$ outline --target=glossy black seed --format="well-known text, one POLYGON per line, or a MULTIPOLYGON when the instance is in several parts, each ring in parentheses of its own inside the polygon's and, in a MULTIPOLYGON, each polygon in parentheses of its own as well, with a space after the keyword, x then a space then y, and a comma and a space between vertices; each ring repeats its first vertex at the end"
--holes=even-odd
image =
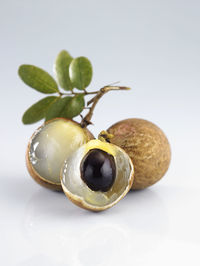
POLYGON ((80 167, 81 175, 82 180, 86 183, 89 188, 94 191, 98 191, 107 192, 112 186, 115 180, 116 176, 116 168, 114 158, 113 156, 102 150, 98 149, 91 149, 86 155, 83 159, 80 167))

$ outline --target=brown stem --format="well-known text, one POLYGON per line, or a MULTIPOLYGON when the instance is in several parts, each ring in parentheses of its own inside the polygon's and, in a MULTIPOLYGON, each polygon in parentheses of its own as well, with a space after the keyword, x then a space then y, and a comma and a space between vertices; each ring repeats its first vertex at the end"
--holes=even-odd
POLYGON ((89 107, 89 111, 86 116, 82 119, 81 124, 82 127, 84 128, 88 126, 90 124, 92 124, 91 119, 93 114, 94 108, 95 110, 96 105, 102 96, 108 92, 112 90, 127 90, 131 89, 127 87, 111 86, 106 86, 102 88, 101 88, 91 100, 87 102, 87 106, 90 106, 88 105, 92 104, 90 108, 89 107))
POLYGON ((62 98, 63 93, 59 91, 58 93, 60 98, 61 96, 62 98))
POLYGON ((83 93, 75 92, 68 93, 58 92, 59 96, 67 96, 82 95, 88 95, 97 94, 98 92, 99 91, 94 91, 90 92, 84 91, 83 93))

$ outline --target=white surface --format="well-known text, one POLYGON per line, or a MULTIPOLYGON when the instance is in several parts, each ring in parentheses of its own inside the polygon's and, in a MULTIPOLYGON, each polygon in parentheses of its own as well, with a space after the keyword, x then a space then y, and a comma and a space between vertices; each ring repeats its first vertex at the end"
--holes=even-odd
POLYGON ((167 265, 200 265, 199 253, 200 249, 200 171, 199 167, 200 135, 200 50, 199 18, 200 2, 196 0, 151 0, 129 0, 107 1, 79 0, 41 1, 23 0, 19 1, 4 0, 0 1, 0 34, 1 101, 0 176, 0 263, 5 266, 54 266, 67 265, 71 266, 118 265, 150 265, 154 266, 167 265), (105 96, 96 109, 93 119, 96 127, 89 127, 95 135, 118 120, 130 117, 146 118, 160 126, 167 135, 172 147, 172 164, 166 176, 157 184, 146 190, 130 194, 112 209, 101 213, 92 213, 78 208, 68 201, 63 194, 49 191, 40 187, 29 176, 25 168, 24 156, 27 143, 33 132, 41 123, 30 126, 22 126, 21 117, 26 108, 43 96, 30 89, 21 82, 16 74, 19 64, 28 63, 37 65, 52 73, 52 65, 57 53, 62 49, 67 49, 75 56, 84 55, 91 59, 94 67, 94 78, 90 88, 95 90, 104 85, 119 80, 121 84, 130 86, 134 89, 129 92, 113 92, 105 96))
POLYGON ((72 266, 85 265, 177 265, 199 265, 199 253, 200 237, 199 226, 200 220, 198 215, 199 203, 199 190, 176 185, 172 186, 161 184, 140 192, 132 192, 116 206, 109 210, 101 213, 93 213, 80 209, 67 200, 63 194, 49 191, 39 187, 27 178, 18 178, 14 181, 10 178, 3 182, 1 196, 2 207, 1 224, 1 259, 5 265, 68 265, 72 266))

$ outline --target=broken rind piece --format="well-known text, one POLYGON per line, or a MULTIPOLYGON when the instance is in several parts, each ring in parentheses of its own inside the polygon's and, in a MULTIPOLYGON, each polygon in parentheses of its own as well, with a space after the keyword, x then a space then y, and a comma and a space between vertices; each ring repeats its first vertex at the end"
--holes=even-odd
POLYGON ((60 182, 60 171, 66 158, 67 158, 78 148, 89 141, 93 136, 87 129, 83 129, 79 124, 71 120, 63 118, 57 118, 51 120, 47 122, 36 130, 32 136, 28 144, 26 155, 26 162, 28 171, 35 181, 41 185, 51 189, 61 191, 62 189, 60 182))
POLYGON ((134 174, 134 168, 131 160, 124 150, 115 145, 97 140, 91 140, 75 151, 65 162, 62 170, 61 171, 61 183, 63 190, 68 198, 77 205, 82 208, 94 211, 101 211, 110 208, 122 199, 128 192, 132 186, 134 174), (94 154, 93 159, 88 158, 91 152, 97 153, 99 154, 94 154), (87 175, 89 178, 83 178, 83 175, 87 175), (107 181, 108 178, 114 178, 110 181, 107 181), (113 164, 110 155, 113 159, 115 166, 113 164), (94 179, 92 183, 92 178, 94 179), (83 166, 85 162, 85 166, 83 166))

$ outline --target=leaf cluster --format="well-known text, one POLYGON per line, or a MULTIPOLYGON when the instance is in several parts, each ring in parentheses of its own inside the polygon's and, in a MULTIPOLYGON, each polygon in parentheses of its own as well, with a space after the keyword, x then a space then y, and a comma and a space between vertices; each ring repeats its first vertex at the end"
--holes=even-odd
POLYGON ((31 124, 36 122, 44 118, 46 121, 56 117, 62 117, 71 119, 81 113, 85 106, 85 102, 84 97, 87 93, 86 94, 86 89, 89 85, 92 79, 93 70, 90 61, 85 57, 81 57, 73 58, 67 51, 63 50, 58 55, 55 61, 54 67, 54 71, 56 76, 56 80, 48 73, 42 69, 38 67, 31 65, 24 64, 19 67, 18 73, 23 82, 32 88, 44 94, 58 94, 51 96, 47 96, 31 106, 23 115, 22 120, 24 124, 31 124), (74 92, 74 89, 76 89, 80 92, 74 92), (59 90, 60 87, 63 91, 59 90))

